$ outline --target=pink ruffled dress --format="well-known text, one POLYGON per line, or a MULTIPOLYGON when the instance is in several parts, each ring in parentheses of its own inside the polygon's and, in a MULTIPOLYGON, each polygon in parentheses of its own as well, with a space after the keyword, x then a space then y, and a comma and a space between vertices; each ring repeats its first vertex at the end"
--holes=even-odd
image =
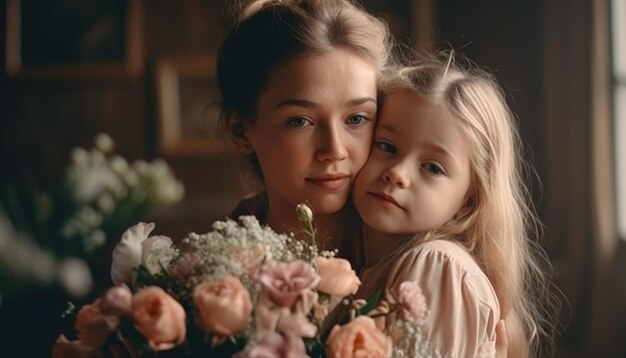
POLYGON ((458 244, 447 240, 434 240, 416 246, 382 261, 376 265, 362 270, 360 276, 362 284, 357 294, 358 298, 368 299, 381 287, 396 287, 406 280, 415 281, 422 290, 428 304, 428 313, 421 331, 443 357, 495 357, 496 325, 500 318, 500 307, 494 290, 488 278, 465 248, 458 244))

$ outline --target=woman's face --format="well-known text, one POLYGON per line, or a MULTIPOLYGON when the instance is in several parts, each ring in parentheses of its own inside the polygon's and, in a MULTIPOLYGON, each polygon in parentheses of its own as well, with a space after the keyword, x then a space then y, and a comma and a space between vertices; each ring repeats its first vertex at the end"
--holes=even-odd
POLYGON ((272 72, 268 85, 260 96, 254 123, 246 127, 246 135, 256 154, 263 172, 269 203, 270 214, 295 215, 293 211, 297 203, 308 202, 318 214, 330 214, 338 211, 346 204, 355 177, 366 161, 371 145, 377 108, 376 73, 374 67, 350 52, 338 49, 322 56, 294 58, 272 72))

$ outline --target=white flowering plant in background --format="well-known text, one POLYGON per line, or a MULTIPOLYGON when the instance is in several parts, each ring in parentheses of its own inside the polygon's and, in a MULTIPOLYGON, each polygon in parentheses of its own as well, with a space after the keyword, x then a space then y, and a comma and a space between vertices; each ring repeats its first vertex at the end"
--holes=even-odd
POLYGON ((95 137, 93 149, 75 148, 71 153, 68 166, 60 177, 57 190, 45 191, 33 186, 26 189, 4 188, 0 195, 0 274, 0 295, 8 296, 15 295, 34 287, 45 287, 56 282, 72 296, 79 297, 86 295, 91 288, 92 279, 87 262, 98 255, 110 237, 116 237, 131 224, 145 217, 153 211, 182 199, 184 192, 183 184, 177 180, 166 163, 159 159, 149 162, 138 160, 131 163, 114 152, 115 144, 112 138, 105 134, 99 134, 95 137))
POLYGON ((318 250, 311 208, 301 204, 295 212, 306 229, 288 235, 275 233, 270 227, 261 225, 254 216, 241 216, 238 221, 228 219, 214 223, 210 232, 203 234, 192 233, 176 243, 167 236, 151 235, 156 224, 141 222, 125 231, 113 252, 111 277, 115 285, 93 302, 69 313, 75 316, 74 330, 60 335, 52 350, 53 358, 102 356, 221 357, 251 358, 256 357, 435 357, 418 329, 426 313, 426 302, 418 286, 408 281, 384 301, 379 293, 368 301, 351 299, 361 284, 348 260, 335 257, 337 252, 318 250), (325 321, 331 309, 344 307, 348 318, 328 329, 325 321))

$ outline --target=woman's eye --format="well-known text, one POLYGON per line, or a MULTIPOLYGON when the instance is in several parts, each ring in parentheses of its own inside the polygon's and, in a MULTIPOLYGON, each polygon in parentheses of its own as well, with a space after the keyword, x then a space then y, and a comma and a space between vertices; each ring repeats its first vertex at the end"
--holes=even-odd
POLYGON ((382 150, 387 153, 393 154, 397 154, 397 149, 394 145, 387 142, 379 142, 375 144, 382 150))
POLYGON ((310 120, 304 117, 297 117, 289 120, 288 123, 291 127, 294 127, 298 128, 307 126, 307 125, 311 124, 310 120))
POLYGON ((443 169, 439 166, 435 164, 431 163, 427 163, 423 165, 423 168, 429 173, 433 175, 443 175, 444 173, 443 169))
POLYGON ((347 119, 347 123, 350 125, 359 125, 364 124, 367 120, 367 118, 365 116, 361 115, 355 115, 353 116, 352 116, 347 119))

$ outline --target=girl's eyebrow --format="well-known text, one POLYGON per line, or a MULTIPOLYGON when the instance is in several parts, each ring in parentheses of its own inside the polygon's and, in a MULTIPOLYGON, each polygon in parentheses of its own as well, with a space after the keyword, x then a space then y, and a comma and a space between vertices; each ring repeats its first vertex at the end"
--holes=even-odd
MULTIPOLYGON (((428 142, 423 144, 423 146, 427 147, 431 150, 435 152, 445 156, 449 158, 456 163, 458 161, 451 151, 446 148, 446 147, 433 142, 428 142)), ((399 131, 393 126, 387 123, 383 123, 385 124, 380 124, 379 129, 387 131, 392 134, 399 134, 399 131)))
POLYGON ((423 145, 429 148, 435 152, 440 154, 450 159, 452 162, 457 163, 458 161, 455 155, 450 151, 443 146, 439 145, 435 143, 429 142, 430 143, 426 143, 423 145))
MULTIPOLYGON (((318 107, 322 105, 318 103, 310 100, 303 99, 293 98, 291 99, 287 99, 280 102, 275 106, 278 108, 288 106, 295 106, 311 108, 318 107)), ((350 106, 356 106, 371 102, 375 104, 378 103, 376 99, 372 97, 362 97, 353 99, 347 101, 346 104, 350 106)))

